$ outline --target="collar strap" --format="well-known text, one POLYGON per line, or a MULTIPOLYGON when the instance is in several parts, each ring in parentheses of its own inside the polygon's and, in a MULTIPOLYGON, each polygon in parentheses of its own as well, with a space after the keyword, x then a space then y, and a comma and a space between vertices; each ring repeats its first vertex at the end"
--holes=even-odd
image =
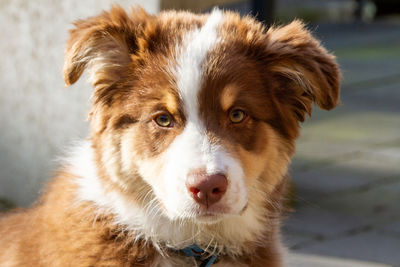
POLYGON ((209 267, 213 264, 217 262, 218 257, 216 253, 212 254, 210 254, 205 251, 195 244, 194 244, 179 250, 182 252, 187 256, 189 257, 193 257, 195 260, 200 262, 200 267, 209 267))

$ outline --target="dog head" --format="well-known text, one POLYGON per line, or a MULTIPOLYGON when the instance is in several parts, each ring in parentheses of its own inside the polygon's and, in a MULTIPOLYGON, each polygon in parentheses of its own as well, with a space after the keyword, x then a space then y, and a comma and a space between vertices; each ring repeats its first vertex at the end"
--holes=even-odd
POLYGON ((311 111, 314 103, 324 109, 334 108, 338 104, 340 74, 334 57, 321 47, 298 20, 286 26, 266 28, 252 18, 217 10, 205 15, 169 11, 152 16, 137 8, 128 14, 119 7, 114 7, 111 11, 76 23, 67 45, 64 72, 66 85, 75 84, 86 67, 94 90, 91 117, 92 138, 100 175, 104 183, 145 205, 150 202, 156 203, 171 220, 182 219, 211 223, 229 216, 240 216, 246 208, 262 206, 284 177, 294 148, 294 141, 299 133, 299 125, 311 111))

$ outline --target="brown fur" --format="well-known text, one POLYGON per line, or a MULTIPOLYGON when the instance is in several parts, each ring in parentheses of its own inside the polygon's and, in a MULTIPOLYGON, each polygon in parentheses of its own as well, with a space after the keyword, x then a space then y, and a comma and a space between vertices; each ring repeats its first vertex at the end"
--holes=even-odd
MULTIPOLYGON (((259 220, 265 223, 264 229, 252 240, 240 245, 242 253, 238 256, 228 253, 221 255, 220 263, 248 266, 282 266, 282 261, 279 228, 283 207, 283 198, 287 181, 287 167, 295 148, 294 142, 299 134, 299 125, 311 111, 314 102, 324 109, 334 108, 339 102, 340 73, 334 58, 310 34, 301 22, 296 21, 286 26, 267 29, 252 18, 227 12, 218 33, 224 41, 208 53, 205 64, 205 75, 199 95, 200 116, 205 123, 209 140, 225 147, 227 151, 239 159, 247 177, 254 177, 246 180, 250 205, 255 205, 262 216, 259 220), (232 124, 226 115, 233 107, 245 110, 247 117, 242 123, 232 124)), ((173 74, 167 66, 176 64, 176 49, 182 42, 184 34, 204 24, 207 16, 181 12, 165 12, 157 16, 149 15, 140 9, 133 9, 129 15, 118 6, 98 16, 76 22, 66 48, 64 75, 66 84, 70 85, 78 80, 85 68, 89 70, 90 79, 94 89, 94 101, 91 113, 91 138, 98 175, 106 192, 114 192, 144 207, 154 196, 149 185, 137 174, 137 166, 141 161, 158 158, 185 128, 186 117, 173 74), (155 125, 154 118, 161 112, 170 114, 174 121, 174 127, 164 128, 155 125), (122 146, 134 152, 127 163, 121 150, 122 146)), ((67 168, 49 185, 45 194, 32 208, 11 213, 0 219, 0 266, 151 266, 162 256, 150 241, 136 240, 133 234, 117 224, 112 213, 98 210, 92 202, 77 201, 77 179, 67 168)), ((165 253, 176 257, 174 252, 165 248, 165 253)), ((160 161, 154 160, 154 169, 159 168, 160 161)))
POLYGON ((133 243, 132 238, 113 223, 112 216, 104 214, 97 215, 93 208, 87 203, 75 205, 76 201, 74 193, 76 185, 70 183, 74 177, 62 172, 48 187, 45 194, 34 207, 24 211, 16 211, 0 218, 0 245, 1 249, 0 258, 1 266, 149 266, 155 257, 155 251, 152 247, 141 242, 133 243))
MULTIPOLYGON (((158 252, 150 245, 142 242, 133 242, 134 237, 125 232, 113 223, 112 215, 98 214, 88 203, 70 206, 76 202, 74 194, 76 185, 72 184, 73 177, 66 173, 60 173, 54 181, 48 185, 45 195, 29 210, 16 210, 0 218, 0 246, 2 250, 0 257, 1 266, 108 266, 151 266, 155 259, 158 252)), ((269 267, 281 266, 280 254, 273 245, 276 235, 266 236, 265 243, 247 244, 255 254, 245 255, 240 259, 225 258, 227 262, 248 264, 255 267, 265 266, 265 262, 269 262, 269 267)), ((272 195, 272 199, 278 203, 282 195, 286 181, 285 179, 272 195)), ((268 208, 275 217, 281 212, 278 207, 269 205, 268 208)), ((278 231, 279 225, 273 225, 274 231, 278 231)))

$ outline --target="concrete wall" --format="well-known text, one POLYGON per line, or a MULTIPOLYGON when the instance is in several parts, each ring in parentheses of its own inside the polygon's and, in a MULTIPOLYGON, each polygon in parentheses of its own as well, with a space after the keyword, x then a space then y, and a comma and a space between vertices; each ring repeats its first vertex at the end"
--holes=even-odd
MULTIPOLYGON (((57 166, 56 157, 64 154, 63 150, 67 149, 72 142, 86 137, 87 133, 86 115, 89 105, 89 97, 91 93, 91 86, 83 79, 70 88, 64 88, 62 72, 64 46, 71 23, 78 18, 83 18, 97 14, 103 9, 107 9, 116 1, 108 0, 65 0, 61 1, 41 0, 30 1, 26 0, 0 0, 0 198, 10 200, 16 204, 25 206, 31 203, 36 199, 43 184, 51 177, 57 166)), ((159 0, 119 0, 119 4, 125 7, 138 3, 151 13, 156 13, 159 9, 159 0)))

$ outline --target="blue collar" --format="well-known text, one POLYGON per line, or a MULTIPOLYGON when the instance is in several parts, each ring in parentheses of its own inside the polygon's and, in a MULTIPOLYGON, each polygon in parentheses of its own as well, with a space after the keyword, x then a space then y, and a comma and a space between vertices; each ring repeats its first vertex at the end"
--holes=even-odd
POLYGON ((205 251, 195 244, 194 244, 179 250, 182 252, 187 256, 189 257, 193 257, 195 260, 200 262, 200 267, 209 267, 217 261, 217 254, 210 254, 205 251))

